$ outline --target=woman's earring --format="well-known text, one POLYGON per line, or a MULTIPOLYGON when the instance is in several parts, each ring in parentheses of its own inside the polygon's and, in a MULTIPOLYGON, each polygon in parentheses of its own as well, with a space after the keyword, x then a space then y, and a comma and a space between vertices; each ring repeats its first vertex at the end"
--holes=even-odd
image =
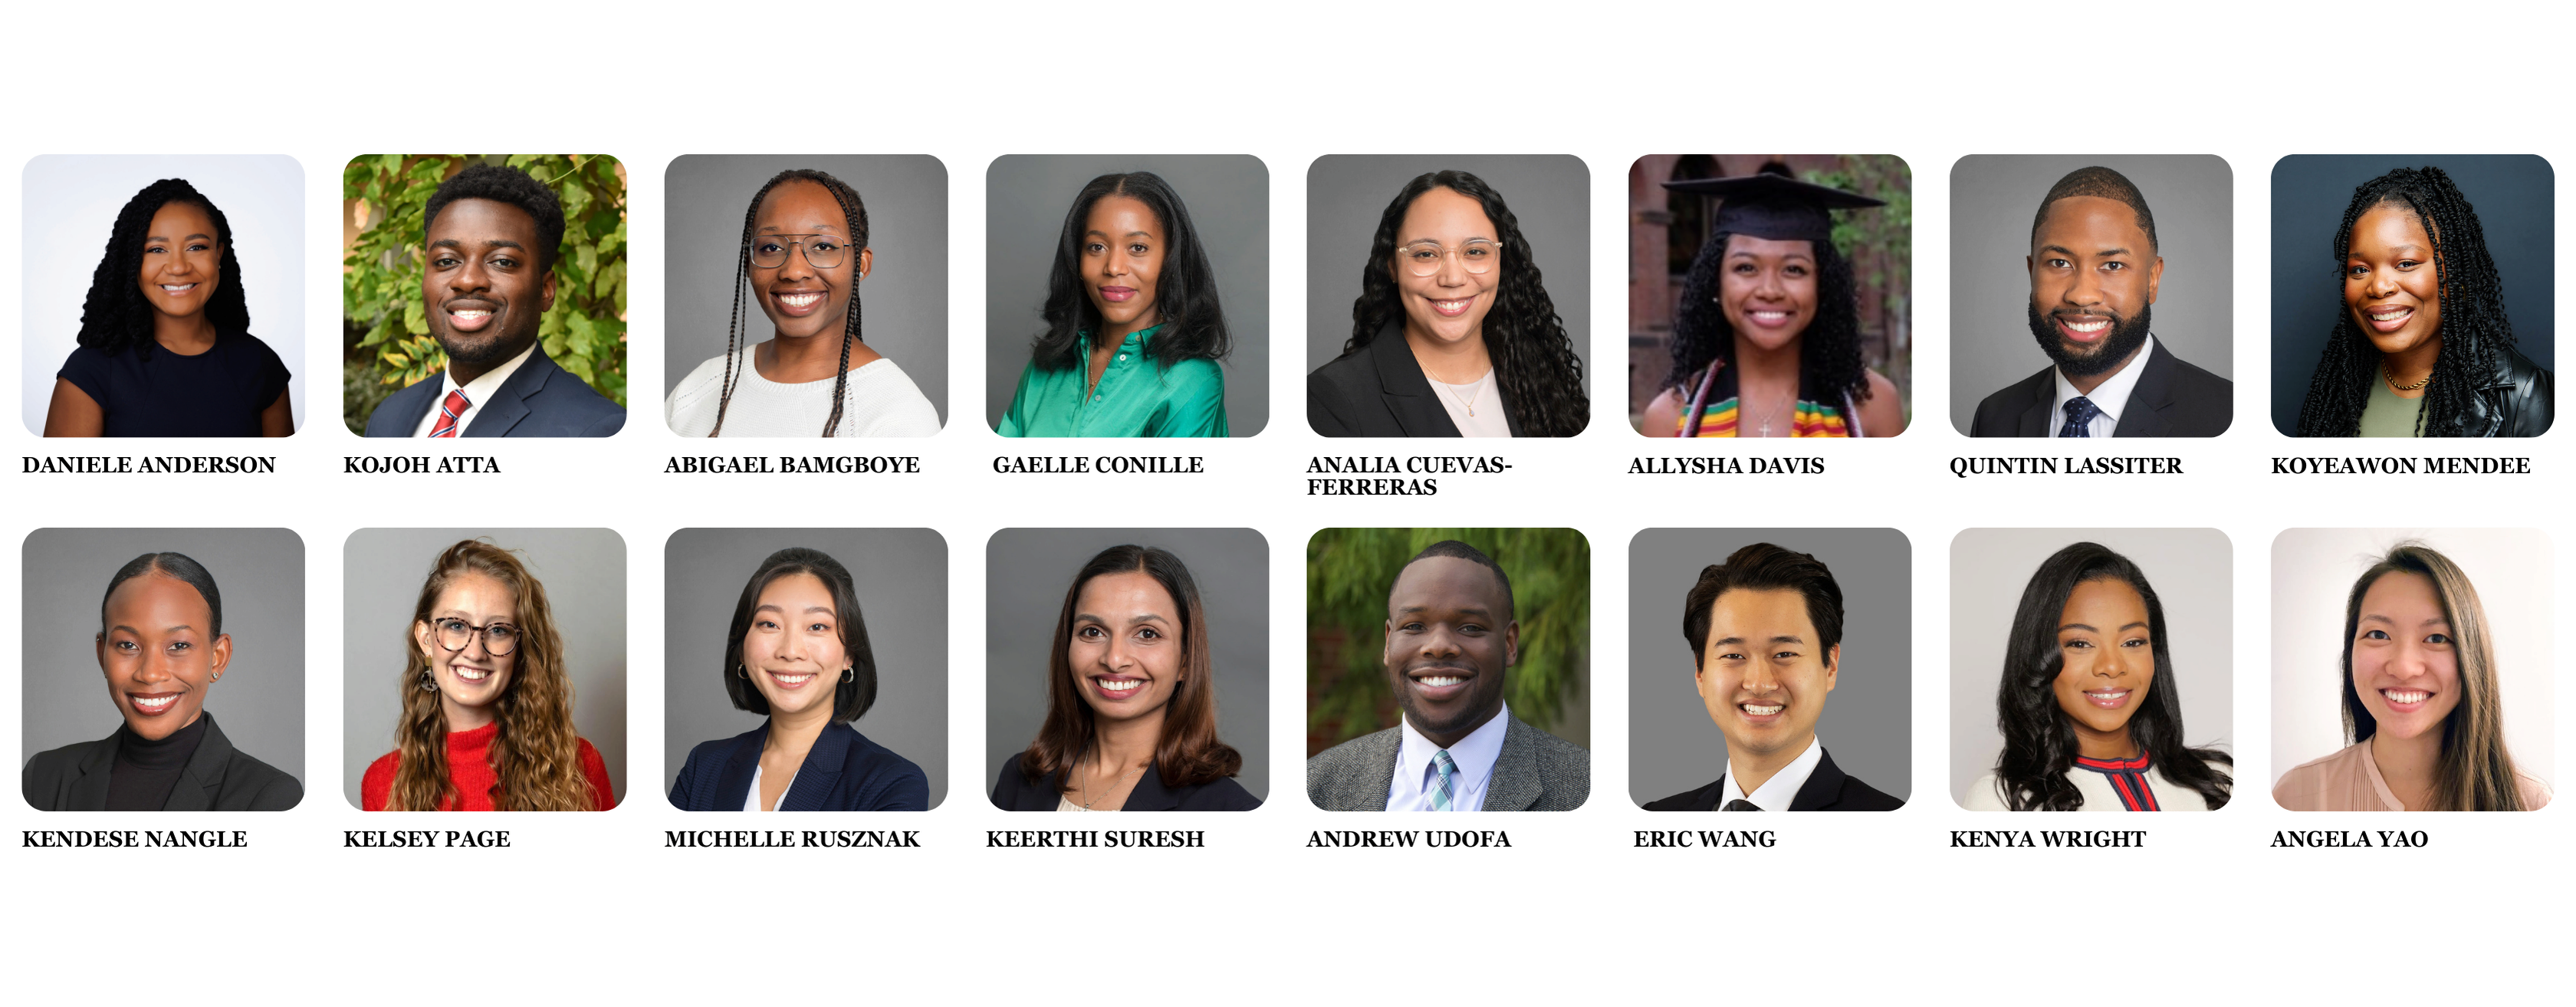
POLYGON ((737 668, 737 676, 746 680, 748 679, 747 670, 743 664, 738 663, 737 668))
POLYGON ((855 668, 845 668, 843 684, 854 684, 855 678, 855 668))
POLYGON ((433 674, 424 670, 420 688, 423 692, 435 693, 439 691, 435 684, 433 674))

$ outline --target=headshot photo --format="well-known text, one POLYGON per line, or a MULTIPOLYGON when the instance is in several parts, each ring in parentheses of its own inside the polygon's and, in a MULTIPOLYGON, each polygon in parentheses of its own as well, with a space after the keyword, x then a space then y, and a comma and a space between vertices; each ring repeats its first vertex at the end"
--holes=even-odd
POLYGON ((343 177, 344 353, 349 361, 343 419, 350 431, 369 437, 606 437, 619 432, 626 417, 626 175, 622 164, 605 155, 369 155, 351 161, 343 177))
POLYGON ((2273 541, 2272 797, 2291 811, 2531 811, 2549 804, 2554 774, 2553 543, 2537 529, 2291 529, 2273 541))
POLYGON ((304 411, 304 174, 292 156, 44 155, 29 159, 23 173, 22 417, 29 431, 47 437, 284 437, 293 434, 304 411))
POLYGON ((665 172, 665 420, 681 437, 925 437, 937 434, 947 410, 947 172, 939 160, 927 155, 688 155, 675 158, 665 172))
POLYGON ((947 547, 931 529, 683 529, 672 533, 665 550, 664 769, 670 804, 683 811, 924 811, 940 803, 947 785, 947 547))
POLYGON ((2232 546, 2216 529, 1967 529, 1952 541, 1950 707, 1952 796, 1969 811, 2208 811, 2226 806, 2232 791, 2232 546))
POLYGON ((1261 432, 1269 418, 1269 171, 1252 155, 1006 155, 995 159, 986 173, 986 419, 1004 437, 1249 437, 1261 432))
POLYGON ((1329 811, 1569 811, 1581 806, 1589 794, 1589 544, 1577 530, 1561 528, 1437 529, 1321 529, 1307 548, 1307 796, 1317 808, 1329 811))
POLYGON ((2213 155, 1974 155, 1961 158, 1952 169, 1952 288, 1951 421, 1971 437, 2216 437, 2230 428, 2233 408, 2233 173, 2224 159, 2213 155))
POLYGON ((1901 531, 1885 528, 1798 529, 1648 528, 1629 543, 1630 795, 1647 811, 1889 811, 1902 806, 1911 790, 1911 545, 1901 531))
POLYGON ((1628 421, 1647 437, 1889 437, 1907 429, 1911 398, 1911 173, 1903 160, 1891 155, 1690 155, 1641 156, 1629 169, 1630 313, 1628 421))
POLYGON ((1315 433, 1329 437, 1571 437, 1586 429, 1590 418, 1585 372, 1589 355, 1589 171, 1574 155, 1329 155, 1317 158, 1307 171, 1307 418, 1315 433))
POLYGON ((349 536, 344 551, 342 784, 350 804, 366 811, 606 811, 620 803, 626 766, 625 544, 613 530, 573 529, 359 529, 349 536))
POLYGON ((2550 429, 2554 398, 2554 171, 2537 155, 2293 155, 2282 158, 2272 171, 2272 415, 2279 431, 2297 437, 2532 437, 2550 429))
POLYGON ((288 529, 174 529, 42 528, 28 534, 23 544, 22 643, 22 795, 38 811, 285 811, 301 802, 305 773, 304 547, 301 538, 288 529))
POLYGON ((1000 810, 1043 812, 1251 811, 1268 798, 1268 543, 1254 529, 1128 529, 1001 529, 987 543, 986 756, 994 775, 990 799, 1000 810))

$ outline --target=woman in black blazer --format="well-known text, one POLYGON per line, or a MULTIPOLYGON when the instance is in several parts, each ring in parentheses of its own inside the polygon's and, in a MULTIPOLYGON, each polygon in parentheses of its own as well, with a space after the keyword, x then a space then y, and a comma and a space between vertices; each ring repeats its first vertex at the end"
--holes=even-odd
POLYGON ((185 554, 166 552, 141 555, 115 573, 101 607, 102 625, 97 639, 98 661, 125 723, 107 738, 38 753, 23 769, 23 796, 42 811, 283 811, 300 803, 301 787, 295 778, 235 748, 204 708, 208 692, 229 666, 232 639, 221 631, 221 598, 209 572, 185 554))
POLYGON ((1241 756, 1217 738, 1212 652, 1204 608, 1188 570, 1173 553, 1154 547, 1119 545, 1103 551, 1087 562, 1068 589, 1049 652, 1048 711, 1036 740, 1002 766, 991 796, 995 806, 1008 811, 1244 811, 1261 803, 1232 778, 1240 771, 1241 756))
POLYGON ((720 672, 735 707, 770 718, 761 727, 731 738, 694 746, 668 795, 673 806, 686 811, 922 811, 928 808, 927 775, 913 762, 871 741, 848 725, 873 706, 878 674, 851 575, 835 558, 814 549, 791 548, 772 553, 744 588, 727 637, 720 672))

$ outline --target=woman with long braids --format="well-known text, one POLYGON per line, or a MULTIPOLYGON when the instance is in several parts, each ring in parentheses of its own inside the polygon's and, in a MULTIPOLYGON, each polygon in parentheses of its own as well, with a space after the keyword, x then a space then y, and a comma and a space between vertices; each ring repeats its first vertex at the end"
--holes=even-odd
POLYGON ((675 433, 687 437, 924 437, 939 432, 938 412, 899 366, 864 344, 859 286, 873 267, 867 212, 856 190, 821 170, 793 169, 775 175, 753 196, 744 220, 725 355, 702 363, 674 388, 666 404, 666 419, 675 433), (746 289, 773 327, 772 339, 748 345, 743 299, 746 289))
POLYGON ((1342 355, 1309 374, 1308 418, 1315 432, 1330 437, 1566 437, 1581 433, 1590 421, 1582 364, 1541 279, 1531 248, 1499 193, 1472 173, 1449 170, 1423 174, 1409 181, 1382 213, 1353 309, 1353 328, 1342 355))
POLYGON ((2552 422, 2554 376, 2518 352, 2497 269, 2472 206, 2442 168, 2396 169, 2356 188, 2333 241, 2344 306, 2315 370, 2297 421, 2297 437, 2530 437, 2546 432, 2552 422))
POLYGON ((2019 602, 2006 648, 1996 707, 2005 746, 1994 769, 1971 784, 1961 803, 1971 811, 2211 811, 2228 803, 2232 788, 2232 757, 2222 750, 2187 746, 2162 602, 2134 562, 2097 543, 2079 542, 2054 553, 2034 572, 2019 602))
POLYGON ((1665 182, 1672 191, 1722 197, 1711 235, 1696 255, 1682 289, 1664 386, 1643 412, 1640 432, 1652 437, 1890 437, 1903 431, 1904 417, 1893 382, 1863 365, 1853 264, 1831 242, 1831 210, 1882 206, 1878 199, 1796 180, 1785 165, 1773 161, 1751 176, 1665 182))
POLYGON ((1222 361, 1232 344, 1209 258, 1180 196, 1157 174, 1141 171, 1094 177, 1077 195, 1063 222, 1042 314, 1048 328, 1036 337, 1008 409, 996 427, 1005 437, 1228 437, 1222 361))
POLYGON ((119 212, 88 292, 76 346, 58 373, 43 430, 44 436, 283 437, 293 433, 288 369, 269 346, 248 332, 249 315, 231 229, 223 213, 184 179, 161 179, 139 191, 119 212))
POLYGON ((2494 638, 2477 591, 2455 561, 2418 542, 2399 544, 2359 575, 2348 593, 2341 662, 2343 723, 2349 746, 2293 768, 2274 784, 2274 801, 2292 811, 2538 810, 2551 800, 2548 786, 2518 770, 2505 742, 2494 638))
POLYGON ((592 744, 576 735, 573 720, 573 691, 545 590, 512 553, 483 540, 464 540, 440 554, 420 593, 408 635, 407 661, 398 685, 402 695, 396 750, 375 760, 362 775, 362 810, 513 811, 606 811, 617 803, 604 762, 592 744))

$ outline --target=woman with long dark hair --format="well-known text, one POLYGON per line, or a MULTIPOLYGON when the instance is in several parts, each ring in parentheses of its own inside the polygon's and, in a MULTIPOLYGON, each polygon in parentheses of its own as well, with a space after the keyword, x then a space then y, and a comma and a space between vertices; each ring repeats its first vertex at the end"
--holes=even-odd
POLYGON ((2333 240, 2343 308, 2327 341, 2298 415, 2297 437, 2529 437, 2546 432, 2552 422, 2555 376, 2519 353, 2503 299, 2500 277, 2473 208, 2442 168, 2396 169, 2357 187, 2333 240))
POLYGON ((2151 811, 2213 810, 2226 804, 2232 791, 2232 757, 2221 749, 2188 747, 2164 612, 2154 589, 2133 561, 2097 543, 2079 542, 2052 554, 2031 576, 2015 612, 1997 695, 1998 725, 2005 743, 1994 769, 1972 783, 1962 802, 1968 810, 2151 811))
POLYGON ((2294 767, 2274 785, 2274 799, 2286 809, 2299 811, 2536 810, 2550 802, 2549 787, 2517 769, 2505 741, 2494 637, 2475 587, 2455 561, 2419 542, 2398 544, 2357 578, 2348 595, 2341 661, 2343 722, 2350 745, 2330 755, 2294 767))
POLYGON ((939 432, 938 412, 896 363, 871 349, 863 340, 860 286, 874 266, 866 208, 855 189, 823 171, 795 169, 780 172, 755 193, 746 212, 737 264, 725 355, 700 364, 674 388, 666 404, 666 422, 683 437, 923 437, 939 432), (772 339, 749 345, 742 304, 747 290, 772 327, 772 339))
POLYGON ((1064 220, 1050 272, 1048 296, 1041 314, 1048 328, 1036 337, 1009 407, 996 428, 1005 437, 1221 437, 1229 435, 1221 361, 1232 343, 1209 258, 1183 201, 1164 179, 1149 171, 1096 176, 1078 193, 1064 220))
POLYGON ((991 795, 995 806, 1012 811, 1241 811, 1261 803, 1233 779, 1241 769, 1241 754, 1218 738, 1210 628, 1193 578, 1178 557, 1160 548, 1121 544, 1104 550, 1084 565, 1067 590, 1049 651, 1047 678, 1048 709, 1036 739, 1002 767, 991 795))
POLYGON ((1590 420, 1582 363, 1543 283, 1530 246, 1500 194, 1480 178, 1460 170, 1425 173, 1408 182, 1381 215, 1353 308, 1353 328, 1342 355, 1309 374, 1309 424, 1324 437, 1567 437, 1581 433, 1590 420))
POLYGON ((120 209, 85 301, 76 347, 59 371, 44 425, 43 436, 284 437, 295 431, 288 394, 291 375, 277 353, 248 331, 250 320, 231 229, 223 213, 184 179, 162 179, 142 189, 120 209))

